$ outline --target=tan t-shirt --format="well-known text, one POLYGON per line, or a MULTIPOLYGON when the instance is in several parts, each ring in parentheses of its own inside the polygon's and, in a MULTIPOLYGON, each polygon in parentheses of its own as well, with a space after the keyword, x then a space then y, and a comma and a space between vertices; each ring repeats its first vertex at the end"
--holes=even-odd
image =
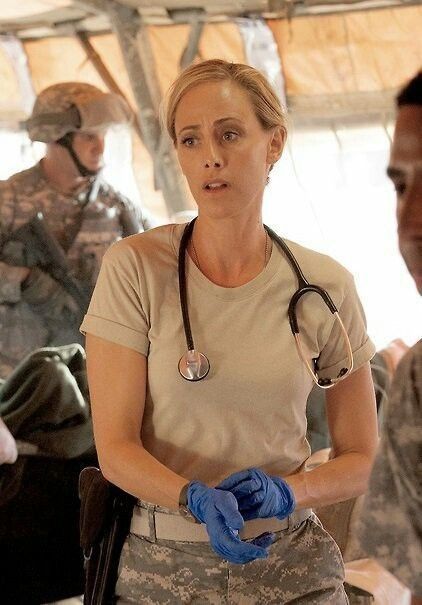
MULTIPOLYGON (((248 284, 234 288, 220 287, 209 281, 186 254, 188 303, 195 347, 209 358, 212 369, 204 380, 192 383, 182 378, 178 371, 178 361, 187 349, 180 308, 177 264, 179 243, 185 225, 167 225, 118 241, 106 253, 90 306, 81 327, 84 331, 135 350, 148 357, 148 380, 142 439, 145 448, 162 463, 183 476, 214 484, 236 470, 257 466, 271 474, 287 475, 297 470, 309 456, 310 449, 306 439, 306 402, 313 383, 299 357, 287 318, 289 300, 297 287, 297 279, 278 245, 273 245, 270 259, 264 270, 248 284)), ((352 345, 355 368, 370 360, 374 353, 374 347, 366 333, 364 314, 350 273, 332 259, 291 242, 287 242, 309 281, 327 289, 338 308, 352 345)), ((309 294, 302 299, 298 307, 298 317, 301 334, 313 357, 319 357, 320 376, 336 376, 346 362, 346 351, 336 321, 317 295, 309 294)))

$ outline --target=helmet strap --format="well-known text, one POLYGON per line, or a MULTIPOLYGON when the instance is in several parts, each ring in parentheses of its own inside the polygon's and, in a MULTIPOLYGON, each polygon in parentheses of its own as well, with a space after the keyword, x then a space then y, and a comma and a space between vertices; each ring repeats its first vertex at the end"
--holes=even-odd
POLYGON ((66 148, 70 155, 79 172, 82 177, 94 176, 98 174, 99 170, 92 170, 83 165, 73 148, 73 132, 69 132, 55 142, 65 148, 66 148))

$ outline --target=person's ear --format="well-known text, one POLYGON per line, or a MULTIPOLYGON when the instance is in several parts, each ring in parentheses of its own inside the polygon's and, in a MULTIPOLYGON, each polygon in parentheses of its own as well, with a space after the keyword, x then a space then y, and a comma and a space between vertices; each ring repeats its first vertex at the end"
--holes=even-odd
POLYGON ((287 136, 287 129, 283 126, 276 126, 273 130, 269 140, 268 146, 267 157, 267 163, 271 165, 275 164, 280 158, 282 154, 286 140, 287 136))

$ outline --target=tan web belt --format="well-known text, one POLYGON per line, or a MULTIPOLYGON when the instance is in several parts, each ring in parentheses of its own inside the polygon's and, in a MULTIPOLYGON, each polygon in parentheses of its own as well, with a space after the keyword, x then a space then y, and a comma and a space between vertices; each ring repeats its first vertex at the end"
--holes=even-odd
MULTIPOLYGON (((138 536, 147 537, 153 540, 157 539, 188 542, 209 542, 209 538, 204 524, 194 523, 186 519, 176 512, 175 513, 159 512, 150 507, 146 508, 136 505, 134 511, 131 523, 130 532, 138 536)), ((303 509, 293 512, 287 519, 279 520, 275 518, 267 519, 258 519, 245 522, 244 528, 238 533, 242 539, 250 539, 256 537, 265 532, 276 532, 284 530, 294 530, 313 513, 311 509, 303 509)))

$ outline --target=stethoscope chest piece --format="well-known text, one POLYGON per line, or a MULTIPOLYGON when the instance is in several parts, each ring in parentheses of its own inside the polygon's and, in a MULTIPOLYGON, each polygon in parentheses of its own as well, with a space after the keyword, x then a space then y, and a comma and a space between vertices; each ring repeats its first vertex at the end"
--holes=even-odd
POLYGON ((210 368, 210 364, 208 359, 204 354, 193 349, 188 351, 180 358, 178 366, 179 372, 182 377, 189 381, 198 381, 204 378, 208 375, 210 368))

